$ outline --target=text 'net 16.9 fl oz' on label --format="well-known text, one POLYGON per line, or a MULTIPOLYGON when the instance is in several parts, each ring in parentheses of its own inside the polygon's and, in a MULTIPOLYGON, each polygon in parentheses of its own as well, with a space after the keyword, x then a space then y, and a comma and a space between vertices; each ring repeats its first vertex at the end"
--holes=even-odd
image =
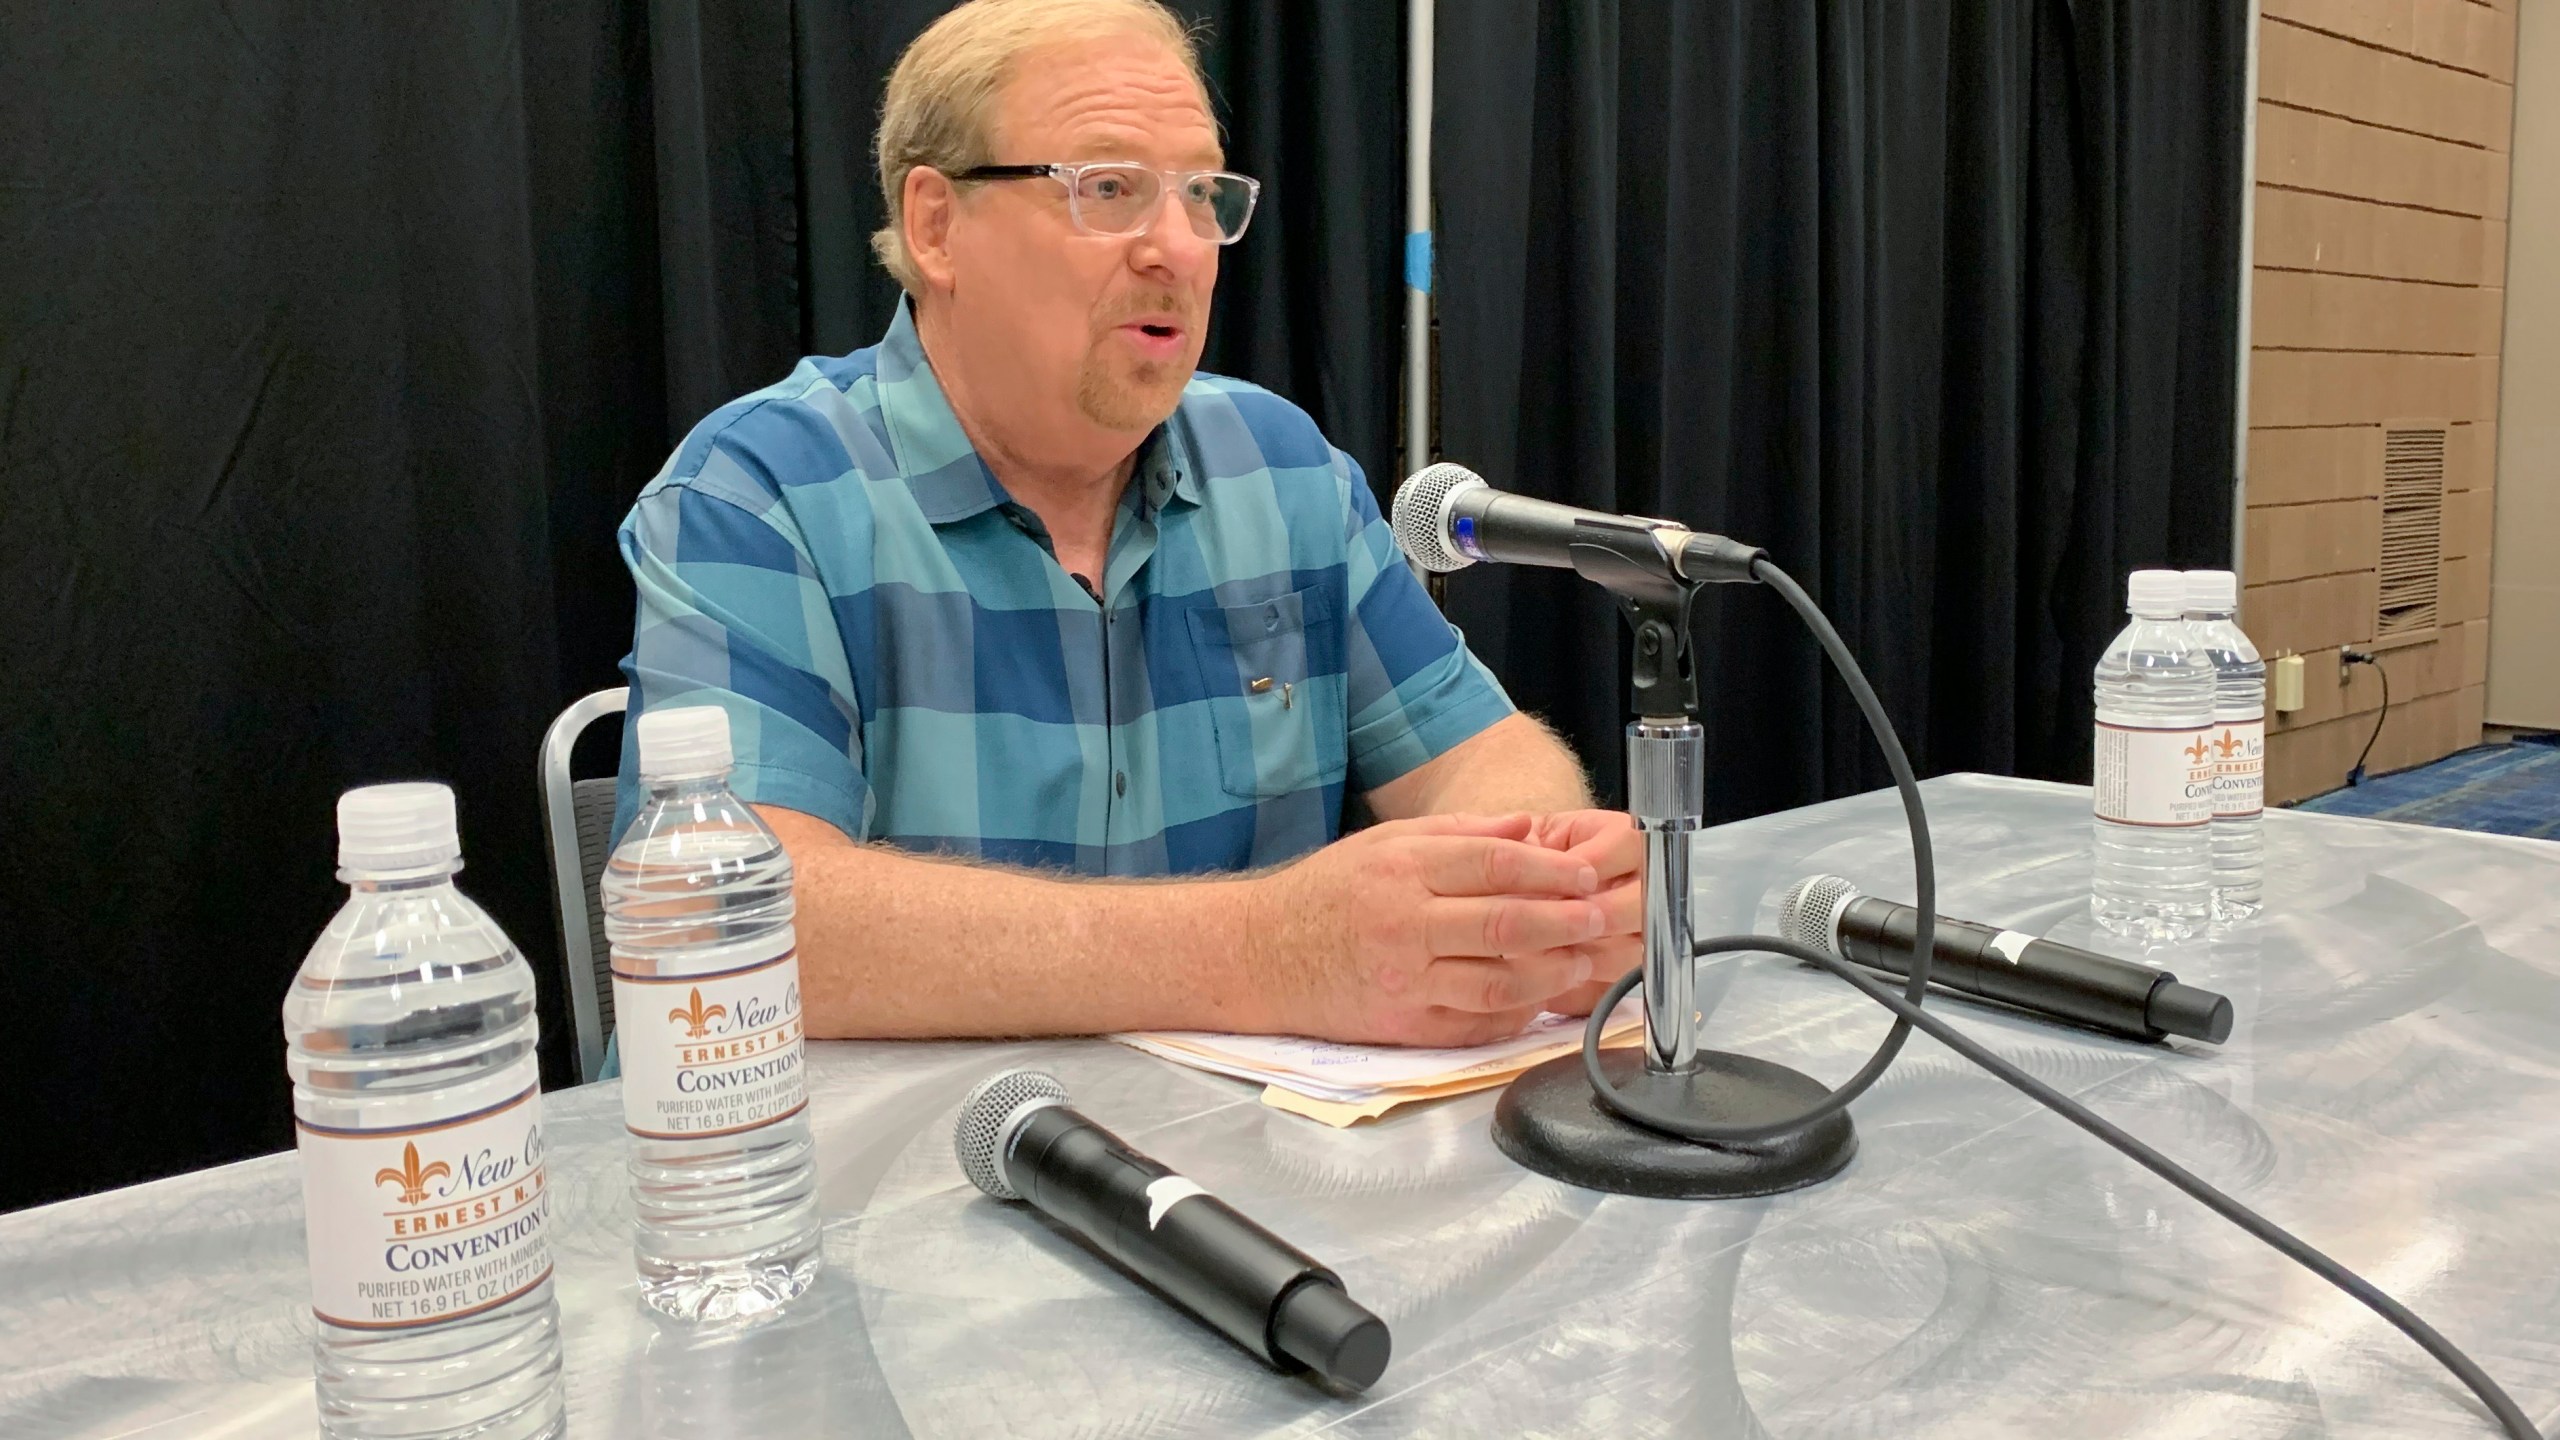
POLYGON ((798 957, 795 949, 731 970, 695 975, 647 975, 627 971, 618 955, 613 980, 622 1065, 626 1128, 637 1137, 667 1140, 716 1138, 756 1129, 799 1113, 806 1104, 798 957))

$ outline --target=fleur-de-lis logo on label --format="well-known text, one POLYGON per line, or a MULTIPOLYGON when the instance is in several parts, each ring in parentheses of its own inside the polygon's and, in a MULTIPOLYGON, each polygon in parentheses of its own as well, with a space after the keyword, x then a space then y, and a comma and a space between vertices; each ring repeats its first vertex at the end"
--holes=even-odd
POLYGON ((2220 740, 2214 744, 2221 758, 2228 759, 2242 747, 2233 731, 2226 729, 2220 740))
POLYGON ((400 1202, 414 1206, 427 1198, 426 1182, 451 1174, 449 1166, 443 1161, 431 1162, 422 1167, 416 1145, 412 1142, 405 1144, 403 1167, 398 1169, 386 1167, 378 1170, 373 1182, 378 1186, 387 1182, 400 1186, 400 1202))
POLYGON ((706 1007, 697 986, 691 990, 688 1006, 670 1010, 667 1017, 670 1022, 682 1022, 687 1025, 686 1038, 701 1038, 706 1036, 708 1021, 725 1017, 728 1013, 726 1005, 716 1003, 706 1007))
POLYGON ((2200 764, 2205 760, 2211 744, 2201 736, 2183 751, 2192 762, 2200 764))

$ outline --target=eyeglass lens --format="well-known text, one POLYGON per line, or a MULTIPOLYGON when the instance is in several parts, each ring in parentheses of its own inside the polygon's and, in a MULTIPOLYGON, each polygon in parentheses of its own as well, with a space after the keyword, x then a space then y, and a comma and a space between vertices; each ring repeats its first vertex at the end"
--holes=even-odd
MULTIPOLYGON (((1100 165, 1084 169, 1075 180, 1074 196, 1076 215, 1085 228, 1099 234, 1126 235, 1144 228, 1160 210, 1164 179, 1157 171, 1137 166, 1100 165)), ((1243 178, 1218 172, 1189 176, 1181 198, 1197 235, 1227 243, 1240 236, 1250 218, 1255 198, 1243 178)))

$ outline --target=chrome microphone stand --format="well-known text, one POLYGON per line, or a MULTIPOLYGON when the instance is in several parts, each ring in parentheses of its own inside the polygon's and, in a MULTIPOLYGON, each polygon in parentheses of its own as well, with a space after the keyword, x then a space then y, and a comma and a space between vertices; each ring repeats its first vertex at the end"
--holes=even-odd
POLYGON ((1643 718, 1627 726, 1627 786, 1629 809, 1645 840, 1644 996, 1648 1068, 1661 1073, 1687 1073, 1697 1067, 1698 1043, 1693 944, 1691 860, 1693 835, 1702 827, 1704 731, 1695 720, 1643 718))
MULTIPOLYGON (((1750 578, 1746 571, 1683 575, 1684 532, 1676 527, 1586 523, 1572 551, 1576 571, 1610 591, 1633 630, 1626 778, 1629 814, 1645 841, 1644 966, 1645 1045, 1603 1052, 1601 1070, 1619 1091, 1640 1093, 1655 1108, 1721 1122, 1748 1123, 1796 1114, 1829 1093, 1817 1081, 1784 1065, 1700 1047, 1694 961, 1692 847, 1703 822, 1704 737, 1689 639, 1695 597, 1705 584, 1750 578)), ((1536 1066, 1513 1082, 1497 1106, 1493 1129, 1498 1148, 1528 1169, 1592 1189, 1668 1198, 1740 1197, 1800 1188, 1838 1173, 1855 1151, 1854 1128, 1842 1112, 1765 1142, 1712 1146, 1648 1129, 1603 1106, 1594 1095, 1580 1054, 1536 1066)))

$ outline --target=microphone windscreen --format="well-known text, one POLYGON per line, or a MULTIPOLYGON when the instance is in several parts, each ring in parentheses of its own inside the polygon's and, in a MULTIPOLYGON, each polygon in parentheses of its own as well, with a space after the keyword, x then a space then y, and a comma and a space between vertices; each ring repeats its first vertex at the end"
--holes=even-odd
POLYGON ((1842 954, 1838 941, 1838 920, 1843 909, 1860 894, 1850 882, 1837 876, 1815 875, 1800 881, 1788 891, 1780 905, 1779 932, 1784 939, 1836 956, 1842 954))
POLYGON ((1459 489, 1487 484, 1481 477, 1462 465, 1442 461, 1414 473, 1400 486, 1392 505, 1392 527, 1399 548, 1422 569, 1436 573, 1452 572, 1475 562, 1449 545, 1446 513, 1450 497, 1459 489))
POLYGON ((1067 1102, 1068 1092, 1061 1082, 1047 1073, 1029 1069, 1017 1069, 992 1075, 975 1086, 961 1105, 954 1133, 955 1152, 964 1173, 980 1191, 1002 1200, 1022 1199, 1006 1177, 1002 1163, 1004 1150, 1024 1111, 1067 1102))

